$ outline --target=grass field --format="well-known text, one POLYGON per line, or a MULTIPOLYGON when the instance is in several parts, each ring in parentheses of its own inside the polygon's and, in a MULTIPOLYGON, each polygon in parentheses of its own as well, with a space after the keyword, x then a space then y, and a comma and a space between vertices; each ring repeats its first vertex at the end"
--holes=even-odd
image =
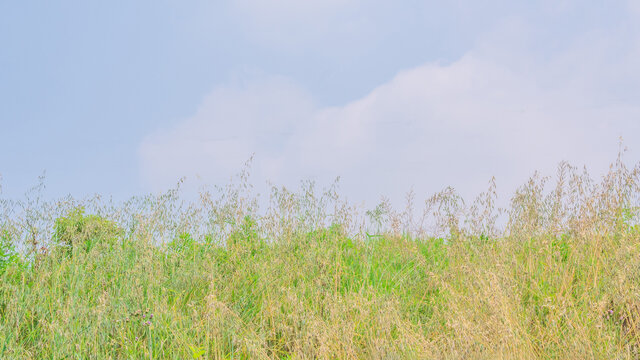
POLYGON ((450 188, 426 200, 423 210, 393 211, 387 202, 365 213, 339 199, 332 187, 319 193, 308 183, 297 192, 274 188, 267 208, 259 210, 244 172, 235 182, 214 194, 204 190, 198 201, 182 202, 176 190, 115 205, 101 198, 47 202, 36 197, 0 203, 0 359, 482 359, 514 358, 519 359, 631 359, 640 357, 640 284, 639 167, 627 168, 619 158, 607 176, 596 181, 564 163, 552 180, 535 176, 514 194, 509 209, 496 209, 494 187, 470 203, 463 203, 450 188))

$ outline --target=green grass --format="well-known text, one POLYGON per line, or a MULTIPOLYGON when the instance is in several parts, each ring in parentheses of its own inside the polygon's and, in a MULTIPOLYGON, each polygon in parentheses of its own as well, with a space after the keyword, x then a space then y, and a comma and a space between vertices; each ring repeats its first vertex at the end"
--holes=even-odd
POLYGON ((490 217, 481 218, 482 211, 471 209, 472 218, 452 217, 453 212, 439 215, 447 231, 440 236, 428 236, 424 231, 397 231, 394 224, 403 214, 388 212, 387 230, 376 236, 360 236, 339 201, 331 213, 334 225, 324 225, 316 219, 327 219, 320 201, 306 207, 314 196, 289 194, 278 189, 277 211, 258 217, 240 196, 226 196, 226 203, 214 203, 203 197, 203 208, 172 212, 158 199, 148 212, 143 206, 126 216, 116 210, 99 216, 73 204, 49 222, 49 236, 29 250, 36 237, 6 218, 3 222, 0 268, 0 359, 424 359, 568 358, 593 359, 638 358, 640 341, 640 228, 637 224, 635 173, 618 169, 616 174, 627 182, 604 181, 572 203, 557 199, 557 190, 544 197, 533 183, 515 195, 507 231, 487 236, 472 229, 491 229, 490 217), (167 241, 157 241, 165 226, 172 237, 167 241), (470 220, 484 219, 481 226, 470 220), (14 250, 22 243, 23 252, 14 250))
POLYGON ((227 247, 192 242, 187 246, 157 247, 144 238, 121 238, 114 244, 100 244, 88 250, 55 251, 39 257, 37 263, 13 262, 5 268, 0 289, 0 350, 3 358, 190 358, 200 353, 202 358, 381 358, 450 357, 519 357, 568 358, 577 354, 589 358, 609 358, 631 354, 637 341, 636 329, 627 325, 639 320, 639 299, 640 239, 637 231, 594 239, 564 237, 560 240, 541 237, 520 241, 513 239, 478 242, 460 240, 447 244, 440 239, 418 239, 388 236, 365 241, 350 239, 333 227, 299 235, 286 242, 262 243, 240 242, 227 247))

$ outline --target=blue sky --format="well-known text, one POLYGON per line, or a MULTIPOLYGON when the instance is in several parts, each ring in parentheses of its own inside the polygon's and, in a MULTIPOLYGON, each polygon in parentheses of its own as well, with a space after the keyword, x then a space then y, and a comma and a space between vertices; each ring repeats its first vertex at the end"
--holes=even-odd
POLYGON ((618 138, 623 135, 630 163, 640 160, 640 1, 478 1, 277 0, 228 0, 220 1, 112 1, 0 2, 0 169, 3 196, 21 196, 45 170, 48 195, 111 194, 119 198, 168 188, 184 175, 192 185, 225 183, 253 153, 253 182, 295 185, 302 179, 314 179, 326 185, 340 175, 343 192, 357 199, 375 199, 384 194, 397 198, 413 187, 421 198, 452 184, 465 196, 482 191, 493 174, 500 188, 510 191, 537 169, 550 176, 561 159, 601 174, 616 154, 618 138))

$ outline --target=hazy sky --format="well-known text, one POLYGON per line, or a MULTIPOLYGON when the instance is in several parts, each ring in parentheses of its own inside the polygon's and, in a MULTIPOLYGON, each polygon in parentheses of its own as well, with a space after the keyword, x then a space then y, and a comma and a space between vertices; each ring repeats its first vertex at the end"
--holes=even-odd
POLYGON ((630 150, 626 157, 632 164, 640 159, 640 0, 620 1, 501 1, 255 0, 149 1, 0 1, 0 169, 3 196, 21 196, 45 169, 49 195, 103 193, 122 197, 166 189, 184 175, 191 184, 223 184, 254 153, 253 182, 295 185, 302 179, 316 179, 322 186, 341 175, 342 192, 356 199, 375 199, 384 194, 397 198, 413 187, 420 199, 451 184, 465 196, 483 190, 493 174, 500 188, 511 190, 537 169, 550 176, 561 159, 601 173, 615 157, 621 135, 630 150))

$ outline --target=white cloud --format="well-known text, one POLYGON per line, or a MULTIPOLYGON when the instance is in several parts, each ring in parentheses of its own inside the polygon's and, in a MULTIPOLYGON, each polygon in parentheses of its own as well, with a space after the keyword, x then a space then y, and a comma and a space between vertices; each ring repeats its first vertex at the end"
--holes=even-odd
POLYGON ((540 79, 541 71, 529 73, 515 72, 501 64, 494 63, 476 53, 471 53, 449 67, 429 64, 402 73, 361 100, 340 108, 321 110, 292 148, 298 163, 306 162, 317 168, 317 174, 332 170, 343 175, 354 191, 364 183, 374 196, 386 192, 396 195, 414 185, 422 194, 438 190, 446 185, 453 185, 467 195, 481 191, 491 175, 497 175, 499 183, 511 189, 538 168, 551 175, 557 162, 564 160, 595 166, 596 170, 602 170, 615 154, 618 136, 627 135, 627 144, 640 143, 640 106, 609 104, 593 106, 588 102, 599 95, 594 89, 585 95, 571 78, 556 86, 543 85, 550 79, 540 79))
POLYGON ((567 160, 577 165, 588 164, 594 171, 603 171, 616 154, 619 135, 631 149, 631 160, 640 160, 640 102, 628 94, 640 94, 640 75, 637 37, 616 37, 615 33, 594 32, 575 39, 571 45, 542 58, 528 50, 527 36, 535 36, 519 21, 509 21, 493 34, 478 42, 477 47, 452 64, 429 63, 402 72, 358 100, 343 106, 315 109, 308 95, 301 89, 282 79, 260 81, 250 86, 218 88, 206 98, 196 115, 181 122, 173 129, 161 130, 145 139, 140 148, 142 171, 148 183, 156 188, 167 187, 180 176, 198 174, 207 182, 225 181, 252 153, 256 153, 254 179, 259 183, 267 179, 287 184, 311 177, 325 183, 337 175, 341 175, 344 192, 358 199, 374 200, 384 194, 399 197, 413 186, 422 198, 451 184, 468 197, 483 190, 492 175, 496 175, 499 187, 510 192, 537 169, 553 176, 558 161, 567 160))
MULTIPOLYGON (((256 152, 265 160, 260 164, 266 168, 278 168, 278 157, 282 156, 283 139, 289 138, 295 129, 298 120, 310 117, 312 106, 310 98, 289 81, 279 78, 272 78, 246 86, 221 87, 216 89, 205 98, 201 106, 193 116, 168 129, 162 129, 146 137, 139 148, 142 175, 145 182, 155 189, 163 189, 174 184, 182 176, 202 178, 206 181, 222 182, 238 170, 240 165, 256 152)), ((265 174, 269 175, 273 170, 265 170, 265 174)))

